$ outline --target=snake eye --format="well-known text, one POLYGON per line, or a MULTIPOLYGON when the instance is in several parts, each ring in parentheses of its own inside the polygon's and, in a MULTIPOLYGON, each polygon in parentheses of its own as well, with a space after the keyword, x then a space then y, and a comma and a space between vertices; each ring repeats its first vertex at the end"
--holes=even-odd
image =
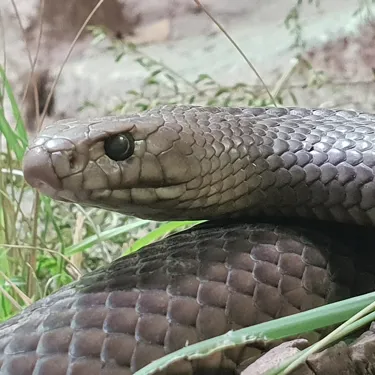
POLYGON ((104 142, 104 147, 106 155, 111 159, 115 161, 122 161, 127 159, 133 154, 134 150, 134 140, 131 134, 127 133, 117 134, 108 138, 104 142))

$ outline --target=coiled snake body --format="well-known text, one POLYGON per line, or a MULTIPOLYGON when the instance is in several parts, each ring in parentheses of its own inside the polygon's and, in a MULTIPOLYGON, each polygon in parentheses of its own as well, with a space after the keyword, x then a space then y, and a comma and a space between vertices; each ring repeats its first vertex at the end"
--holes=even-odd
MULTIPOLYGON (((182 347, 229 331, 291 314, 372 290, 375 286, 373 255, 375 212, 375 115, 351 111, 297 108, 211 108, 188 106, 165 106, 136 115, 102 118, 85 121, 63 120, 44 129, 29 148, 24 161, 24 175, 29 184, 55 199, 100 207, 144 218, 161 220, 209 219, 209 222, 146 247, 134 255, 119 259, 29 307, 23 312, 0 326, 0 375, 89 374, 124 375, 133 373, 153 360, 182 347)), ((241 348, 207 360, 183 361, 168 370, 168 374, 192 374, 201 371, 231 369, 248 357, 247 348, 241 348)))

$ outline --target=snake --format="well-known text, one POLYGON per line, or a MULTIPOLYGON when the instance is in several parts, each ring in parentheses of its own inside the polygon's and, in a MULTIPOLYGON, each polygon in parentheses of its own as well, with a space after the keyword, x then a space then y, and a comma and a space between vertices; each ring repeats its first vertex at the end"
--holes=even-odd
MULTIPOLYGON (((371 291, 375 288, 374 254, 375 194, 375 115, 352 110, 288 107, 211 107, 188 105, 164 105, 138 113, 83 119, 60 120, 42 129, 26 150, 23 164, 24 178, 30 186, 57 201, 103 209, 154 221, 206 220, 192 228, 169 236, 86 274, 52 294, 32 304, 18 314, 0 325, 0 375, 97 375, 131 375, 153 361, 188 345, 235 330, 293 314, 371 291)), ((251 355, 251 348, 245 345, 205 359, 183 359, 160 374, 216 374, 231 373, 251 355)), ((317 340, 323 332, 312 332, 317 340)))

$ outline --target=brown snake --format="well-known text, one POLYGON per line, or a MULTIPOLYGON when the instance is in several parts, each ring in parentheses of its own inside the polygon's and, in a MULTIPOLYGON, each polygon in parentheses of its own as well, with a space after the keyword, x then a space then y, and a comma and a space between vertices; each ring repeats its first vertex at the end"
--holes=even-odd
MULTIPOLYGON (((209 108, 189 106, 165 106, 141 114, 79 121, 63 120, 44 129, 30 146, 24 161, 24 177, 29 184, 55 199, 103 208, 143 218, 160 220, 210 219, 209 222, 146 247, 134 255, 119 259, 36 303, 0 326, 0 375, 7 375, 121 375, 132 374, 153 360, 182 347, 236 329, 295 313, 338 300, 371 291, 375 288, 374 254, 375 194, 375 115, 341 110, 294 108, 209 108)), ((207 360, 183 361, 168 370, 167 374, 218 373, 233 369, 249 356, 248 348, 239 348, 207 360)))

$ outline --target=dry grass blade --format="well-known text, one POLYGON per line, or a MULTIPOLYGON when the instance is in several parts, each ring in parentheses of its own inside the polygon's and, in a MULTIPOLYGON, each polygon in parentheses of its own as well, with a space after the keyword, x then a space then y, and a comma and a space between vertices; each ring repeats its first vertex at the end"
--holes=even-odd
POLYGON ((47 97, 43 112, 41 116, 41 123, 43 122, 50 103, 52 99, 53 93, 58 81, 63 69, 71 54, 79 38, 87 26, 90 20, 105 0, 99 0, 97 4, 93 9, 86 19, 77 33, 68 50, 67 54, 62 63, 58 73, 57 73, 56 77, 53 82, 52 85, 49 95, 47 97))
POLYGON ((36 251, 45 252, 62 258, 69 266, 73 268, 76 275, 76 279, 79 279, 82 275, 80 271, 70 259, 59 251, 52 250, 47 248, 31 246, 23 245, 2 245, 6 248, 15 249, 21 249, 25 250, 36 251))
MULTIPOLYGON (((28 295, 34 295, 36 291, 36 279, 34 276, 34 271, 36 270, 37 264, 36 252, 31 252, 30 254, 28 264, 29 262, 28 285, 28 295)), ((32 232, 33 233, 32 240, 32 245, 35 246, 37 245, 37 237, 38 227, 39 205, 40 197, 39 192, 36 192, 34 202, 34 212, 32 232)))
MULTIPOLYGON (((30 73, 27 80, 26 86, 20 105, 21 108, 24 105, 26 98, 27 93, 29 89, 30 84, 33 84, 34 97, 35 103, 35 109, 39 108, 39 97, 36 82, 32 82, 32 77, 34 73, 36 65, 38 60, 43 29, 43 12, 44 8, 45 0, 40 0, 40 13, 39 30, 39 34, 37 40, 37 46, 36 53, 34 59, 32 59, 30 49, 27 41, 26 32, 22 24, 21 18, 16 4, 15 0, 11 0, 12 5, 20 28, 22 32, 22 34, 25 44, 28 59, 31 69, 30 73)), ((40 122, 40 114, 37 109, 35 115, 39 125, 40 122)), ((16 121, 18 124, 19 118, 15 118, 16 121)))
MULTIPOLYGON (((20 311, 22 308, 22 306, 7 292, 8 291, 1 286, 0 287, 0 294, 4 295, 11 304, 13 308, 17 311, 20 311)), ((15 284, 9 284, 13 286, 16 291, 20 291, 21 290, 14 285, 15 284)))
MULTIPOLYGON (((8 276, 7 276, 1 271, 0 270, 0 275, 9 283, 16 292, 19 297, 21 297, 21 298, 26 305, 30 305, 32 302, 32 301, 26 294, 22 292, 22 290, 15 285, 8 276)), ((6 294, 9 296, 10 296, 8 293, 6 294)), ((13 297, 12 300, 14 300, 13 297)))
POLYGON ((193 0, 208 16, 218 27, 229 40, 244 59, 246 62, 256 75, 265 89, 275 107, 277 107, 277 105, 276 101, 271 93, 268 88, 268 87, 254 66, 237 44, 229 34, 222 26, 210 13, 202 4, 199 0, 193 0))

